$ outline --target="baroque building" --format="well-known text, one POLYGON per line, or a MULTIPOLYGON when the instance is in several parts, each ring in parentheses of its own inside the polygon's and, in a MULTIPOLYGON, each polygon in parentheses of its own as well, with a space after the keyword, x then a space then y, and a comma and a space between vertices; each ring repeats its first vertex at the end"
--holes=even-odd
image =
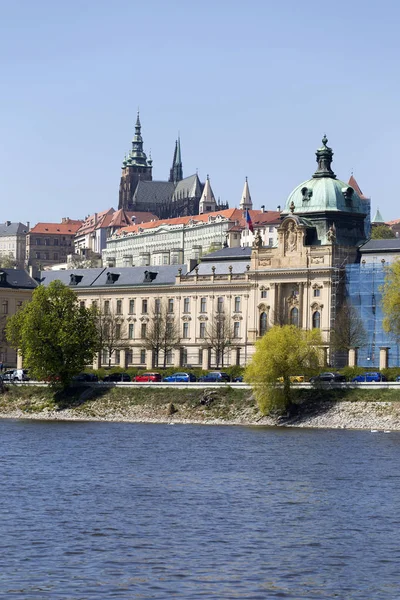
POLYGON ((206 197, 202 197, 205 185, 201 183, 197 174, 183 178, 183 171, 180 138, 176 141, 172 164, 168 181, 154 181, 152 176, 153 160, 144 153, 140 119, 138 112, 135 128, 135 134, 133 138, 131 150, 122 162, 122 171, 119 190, 119 203, 118 208, 127 211, 152 212, 160 218, 168 218, 199 214, 201 201, 205 211, 213 211, 228 208, 227 204, 217 203, 212 193, 207 190, 206 197))

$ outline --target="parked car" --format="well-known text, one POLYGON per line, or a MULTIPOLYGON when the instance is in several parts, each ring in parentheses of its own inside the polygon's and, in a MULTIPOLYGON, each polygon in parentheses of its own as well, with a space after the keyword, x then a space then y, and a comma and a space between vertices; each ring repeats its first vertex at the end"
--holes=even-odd
POLYGON ((105 382, 129 382, 131 381, 131 377, 126 373, 113 373, 109 375, 104 377, 103 380, 105 382))
POLYGON ((134 381, 139 382, 160 382, 162 381, 162 377, 160 373, 154 372, 150 372, 141 374, 135 376, 134 381))
POLYGON ((6 370, 2 375, 2 377, 3 381, 8 382, 13 382, 15 381, 14 374, 14 369, 10 370, 6 370))
POLYGON ((73 376, 72 380, 75 382, 96 382, 98 381, 98 377, 96 374, 92 373, 80 373, 80 374, 73 376))
POLYGON ((223 372, 217 371, 213 372, 210 372, 205 375, 201 376, 199 379, 200 382, 229 382, 230 378, 228 374, 223 372))
POLYGON ((234 382, 243 382, 243 377, 242 375, 240 376, 235 377, 231 380, 234 382))
POLYGON ((310 379, 310 383, 327 382, 332 382, 336 383, 345 382, 346 380, 345 376, 341 374, 334 372, 323 372, 316 376, 311 377, 310 379))
POLYGON ((25 381, 29 381, 28 370, 26 369, 15 369, 13 372, 14 381, 18 381, 22 382, 25 381))
POLYGON ((379 372, 366 372, 366 373, 358 375, 351 380, 354 382, 376 382, 387 381, 387 379, 384 375, 379 372))
POLYGON ((191 373, 183 372, 178 372, 171 375, 164 377, 163 380, 165 382, 193 382, 197 381, 196 377, 191 373))

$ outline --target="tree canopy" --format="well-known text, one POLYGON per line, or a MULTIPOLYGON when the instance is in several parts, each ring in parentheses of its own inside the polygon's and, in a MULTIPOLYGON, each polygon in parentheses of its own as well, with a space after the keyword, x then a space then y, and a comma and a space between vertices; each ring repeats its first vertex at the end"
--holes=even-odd
POLYGON ((86 365, 92 362, 98 345, 98 335, 96 325, 96 318, 94 312, 80 304, 74 292, 59 281, 54 281, 48 287, 40 286, 35 289, 31 302, 27 303, 14 315, 9 318, 6 327, 6 334, 10 345, 21 352, 25 366, 29 369, 32 377, 41 380, 47 380, 55 384, 65 387, 69 384, 73 376, 83 370, 86 365))
POLYGON ((388 239, 395 238, 396 236, 392 229, 388 226, 384 224, 380 224, 382 225, 377 225, 372 227, 371 234, 371 239, 388 239))
POLYGON ((387 268, 385 282, 383 287, 382 304, 384 315, 383 325, 385 330, 398 338, 400 337, 400 261, 398 260, 387 268))
POLYGON ((322 359, 321 345, 322 341, 319 328, 308 331, 300 329, 292 325, 286 325, 281 327, 277 326, 272 327, 256 344, 255 352, 250 363, 245 370, 245 380, 251 385, 261 412, 265 414, 275 411, 282 412, 291 405, 291 376, 302 375, 305 368, 312 368, 317 369, 322 359))

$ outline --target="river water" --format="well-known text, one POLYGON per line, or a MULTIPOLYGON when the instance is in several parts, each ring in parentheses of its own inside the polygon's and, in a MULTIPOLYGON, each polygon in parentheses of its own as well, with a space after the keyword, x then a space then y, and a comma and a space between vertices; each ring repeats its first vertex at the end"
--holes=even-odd
POLYGON ((332 430, 106 423, 1 420, 0 425, 0 598, 37 599, 204 599, 356 599, 375 600, 400 598, 399 558, 400 488, 400 434, 332 430))

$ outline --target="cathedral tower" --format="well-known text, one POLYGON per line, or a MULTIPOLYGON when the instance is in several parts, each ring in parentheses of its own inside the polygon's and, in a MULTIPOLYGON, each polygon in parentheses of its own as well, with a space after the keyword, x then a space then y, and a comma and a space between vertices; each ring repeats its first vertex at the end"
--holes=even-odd
POLYGON ((175 143, 175 148, 172 167, 170 170, 169 182, 177 183, 183 179, 183 168, 182 164, 181 155, 180 139, 179 136, 175 143))
POLYGON ((128 156, 124 160, 122 164, 122 171, 119 194, 119 209, 134 210, 132 199, 138 183, 140 180, 145 181, 152 181, 152 161, 150 157, 148 160, 143 148, 143 140, 141 134, 141 125, 138 111, 135 129, 135 134, 132 141, 132 148, 128 156))

